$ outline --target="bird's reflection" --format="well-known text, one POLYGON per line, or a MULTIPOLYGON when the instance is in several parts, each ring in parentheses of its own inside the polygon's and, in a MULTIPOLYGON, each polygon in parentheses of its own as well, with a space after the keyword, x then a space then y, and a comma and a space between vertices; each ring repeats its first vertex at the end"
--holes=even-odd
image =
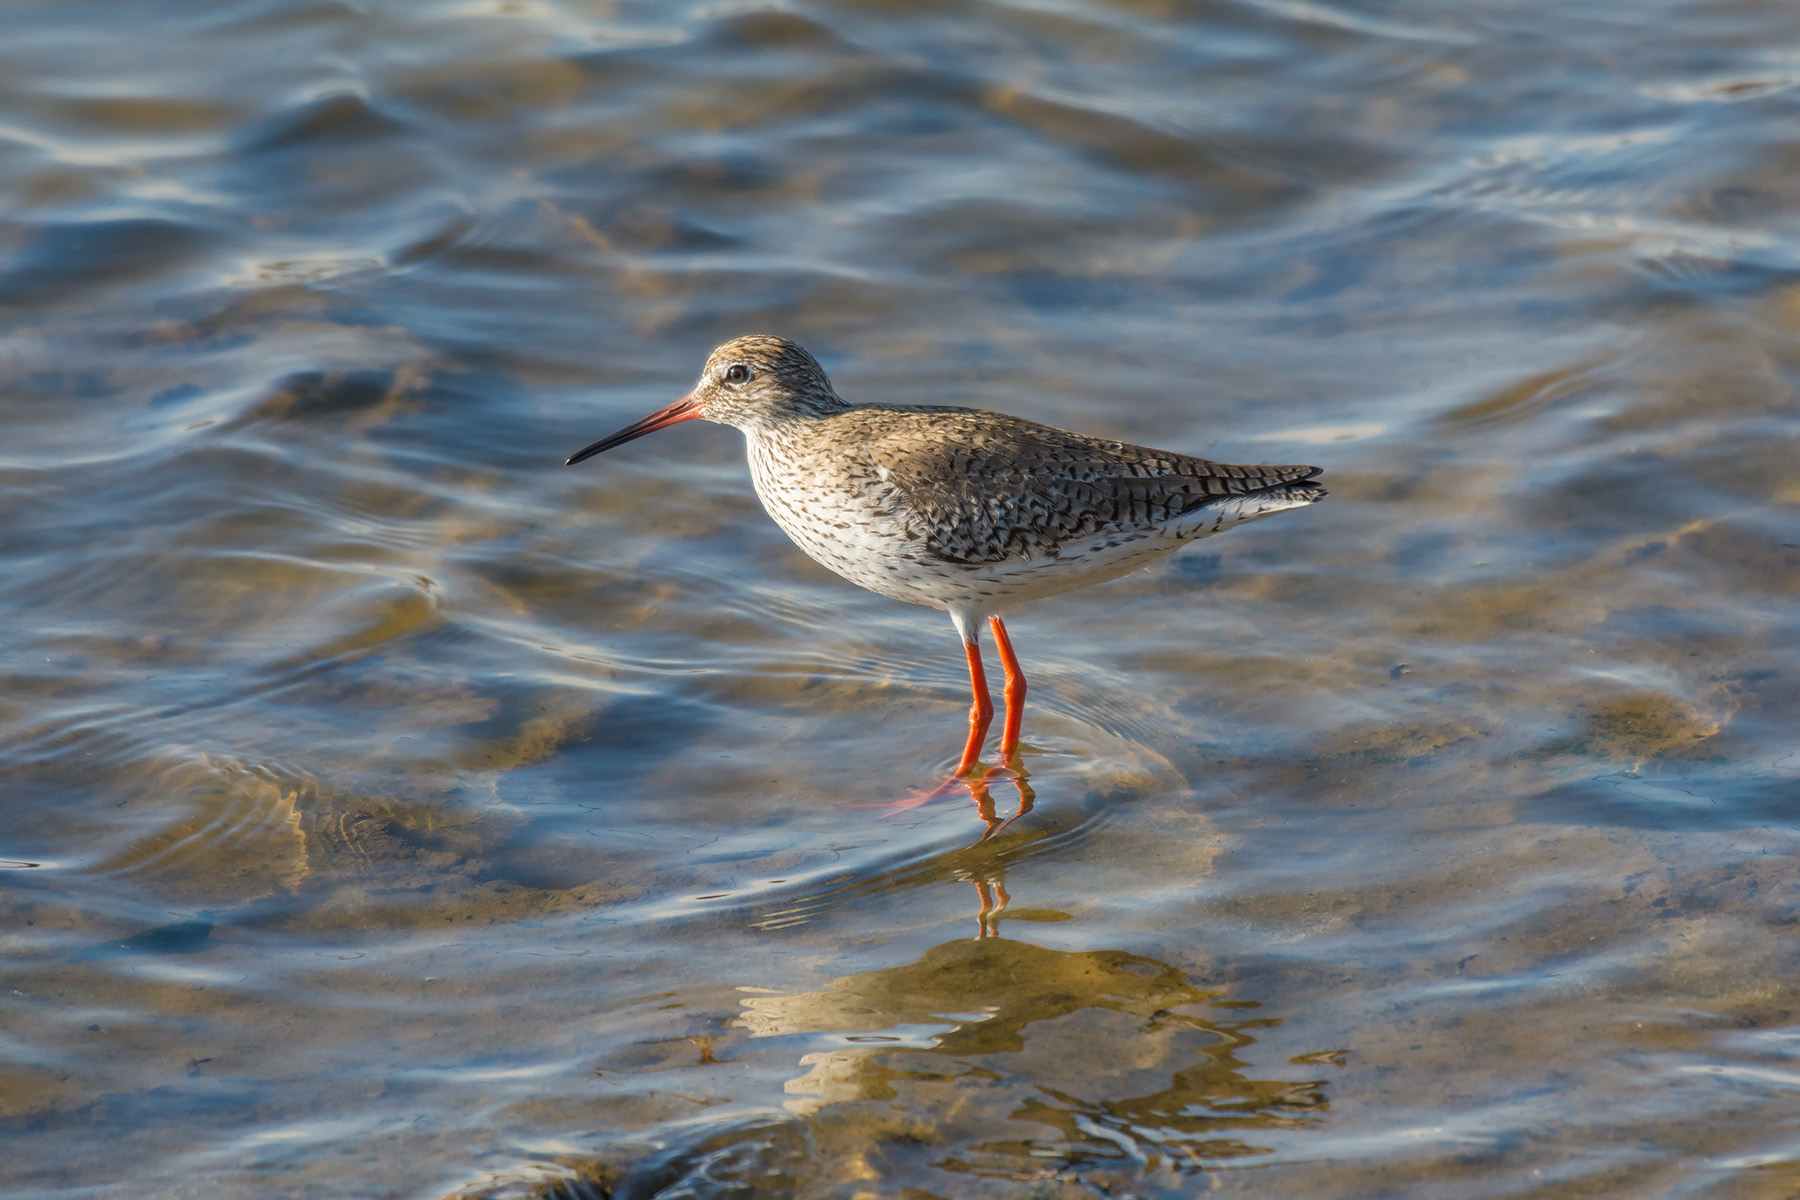
POLYGON ((1015 753, 1007 768, 987 768, 979 774, 955 781, 966 786, 975 805, 977 814, 984 824, 984 831, 976 843, 985 842, 1031 811, 1035 804, 1036 796, 1028 781, 1030 777, 1015 753), (1003 819, 997 815, 997 806, 987 782, 1001 771, 1017 790, 1018 802, 1013 815, 1003 819))
POLYGON ((977 890, 980 903, 977 920, 977 937, 997 937, 1000 914, 1012 899, 1004 886, 1003 880, 997 872, 995 878, 977 878, 973 880, 977 890))
POLYGON ((902 799, 865 804, 851 804, 846 807, 872 811, 886 817, 920 809, 966 790, 985 828, 977 843, 985 841, 1031 811, 1036 801, 1036 795, 1029 783, 1029 776, 1020 757, 1014 752, 1003 766, 976 764, 976 768, 965 774, 946 777, 932 790, 916 792, 902 799), (1002 779, 1011 782, 1018 794, 1018 804, 1010 817, 1001 818, 988 781, 1002 779))
MULTIPOLYGON (((914 1124, 942 1121, 954 1151, 933 1134, 931 1167, 1024 1181, 1039 1176, 1046 1167, 1188 1173, 1214 1161, 1267 1153, 1253 1133, 1315 1125, 1328 1110, 1322 1079, 1295 1079, 1290 1063, 1264 1064, 1291 1078, 1263 1078, 1251 1059, 1258 1032, 1279 1022, 1244 1011, 1258 1006, 1202 989, 1175 966, 1123 950, 1062 951, 989 936, 939 944, 911 963, 839 978, 819 992, 745 997, 736 1025, 754 1038, 799 1037, 803 1072, 787 1082, 788 1110, 806 1116, 831 1105, 834 1122, 867 1121, 876 1130, 896 1104, 914 1124)), ((1005 890, 990 879, 995 912, 1005 904, 1005 890)))
MULTIPOLYGON (((991 771, 964 780, 985 829, 974 845, 985 843, 1032 810, 1037 796, 1028 783, 1028 776, 1014 755, 1010 778, 1018 793, 1018 803, 1012 816, 1003 819, 997 813, 996 803, 987 785, 991 771)), ((997 937, 1000 914, 1012 900, 1004 885, 1004 869, 1002 860, 995 856, 968 872, 978 894, 977 938, 997 937)))
MULTIPOLYGON (((1033 810, 1037 798, 1017 750, 1013 751, 1002 766, 977 764, 977 770, 947 778, 931 791, 899 801, 880 804, 850 806, 878 810, 885 816, 916 809, 966 790, 983 830, 969 849, 984 845, 1033 810), (988 781, 1006 781, 1016 790, 1018 799, 1010 815, 1002 817, 988 781)), ((975 885, 978 895, 977 938, 997 937, 1000 914, 1012 899, 1004 886, 1004 869, 999 857, 993 857, 958 871, 975 885)))

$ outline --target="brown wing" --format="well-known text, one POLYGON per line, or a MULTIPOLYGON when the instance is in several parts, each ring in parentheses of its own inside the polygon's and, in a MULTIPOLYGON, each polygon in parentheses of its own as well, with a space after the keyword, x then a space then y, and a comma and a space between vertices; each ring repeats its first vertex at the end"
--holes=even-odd
POLYGON ((1304 465, 1251 466, 1222 463, 1063 431, 1014 417, 971 409, 885 410, 862 443, 870 461, 902 495, 911 532, 922 537, 931 552, 947 561, 976 564, 1055 554, 1065 542, 1113 532, 1152 531, 1175 518, 1224 497, 1254 494, 1315 477, 1321 468, 1304 465))

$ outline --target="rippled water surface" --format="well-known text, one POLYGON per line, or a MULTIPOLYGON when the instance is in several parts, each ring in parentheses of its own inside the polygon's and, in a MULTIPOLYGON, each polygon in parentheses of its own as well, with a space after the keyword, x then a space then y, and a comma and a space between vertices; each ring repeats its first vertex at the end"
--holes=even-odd
POLYGON ((57 3, 0 12, 0 1190, 21 1197, 617 1197, 1742 1196, 1800 1196, 1800 172, 1800 10, 1773 0, 970 0, 57 3), (945 616, 857 591, 796 551, 757 507, 736 432, 691 423, 567 470, 562 457, 683 392, 715 342, 765 330, 807 343, 850 399, 968 404, 1230 461, 1322 464, 1329 500, 1202 544, 1148 572, 1031 607, 1010 624, 1032 680, 1022 788, 1008 776, 907 809, 956 762, 968 703, 962 657, 945 616))

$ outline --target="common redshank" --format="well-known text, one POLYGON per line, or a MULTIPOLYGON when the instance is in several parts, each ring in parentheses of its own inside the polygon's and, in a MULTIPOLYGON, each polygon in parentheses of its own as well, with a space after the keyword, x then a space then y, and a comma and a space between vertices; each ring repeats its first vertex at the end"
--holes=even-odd
POLYGON ((1325 497, 1313 465, 1232 465, 1066 431, 991 411, 936 405, 852 404, 839 397, 815 357, 794 342, 771 336, 745 336, 716 348, 690 394, 570 456, 569 466, 661 428, 697 418, 733 426, 745 433, 753 485, 768 514, 804 552, 839 575, 879 594, 947 611, 964 643, 973 696, 969 735, 955 775, 966 776, 976 765, 994 714, 978 644, 981 623, 990 627, 1005 671, 1002 760, 1015 767, 1027 685, 1001 617, 1027 602, 1112 579, 1160 559, 1191 541, 1325 497))

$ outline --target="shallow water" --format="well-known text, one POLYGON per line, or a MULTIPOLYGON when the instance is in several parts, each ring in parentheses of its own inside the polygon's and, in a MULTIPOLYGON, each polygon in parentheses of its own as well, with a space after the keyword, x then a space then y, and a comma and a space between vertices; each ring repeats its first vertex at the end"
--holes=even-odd
POLYGON ((1188 1196, 1760 1196, 1800 1195, 1800 875, 1800 150, 1800 15, 1781 3, 1288 2, 362 3, 13 4, 0 19, 0 515, 0 954, 0 1184, 9 1196, 1188 1196), (1232 461, 1321 463, 1332 497, 1011 621, 1031 682, 1025 785, 883 809, 935 786, 961 747, 967 684, 947 620, 846 586, 792 548, 755 505, 735 432, 689 424, 566 471, 561 457, 684 391, 713 343, 764 329, 806 342, 851 399, 966 403, 1232 461))

